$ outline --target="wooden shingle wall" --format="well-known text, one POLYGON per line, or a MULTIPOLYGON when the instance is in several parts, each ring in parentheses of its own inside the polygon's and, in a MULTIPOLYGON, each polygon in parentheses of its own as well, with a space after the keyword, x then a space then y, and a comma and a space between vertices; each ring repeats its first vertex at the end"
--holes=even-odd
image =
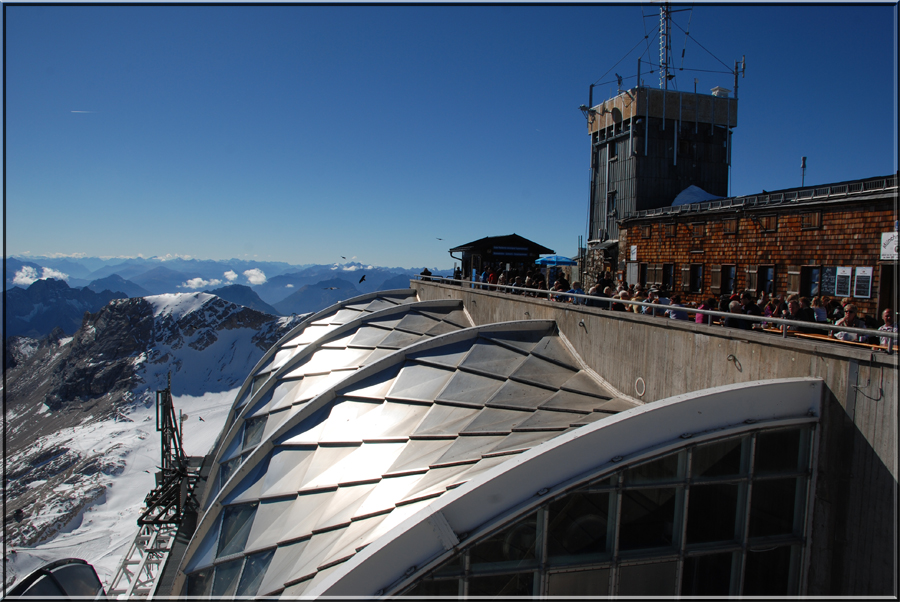
MULTIPOLYGON (((879 259, 882 233, 893 231, 897 215, 892 198, 868 201, 851 201, 831 204, 785 205, 764 209, 701 212, 627 220, 627 228, 619 230, 620 248, 630 251, 632 245, 637 246, 637 263, 675 263, 676 285, 673 290, 681 293, 684 301, 701 303, 707 296, 720 294, 713 291, 712 275, 714 268, 723 264, 736 264, 736 292, 749 287, 748 266, 771 264, 775 265, 775 293, 784 295, 796 286, 789 286, 790 271, 803 266, 873 267, 871 298, 863 299, 849 295, 861 314, 876 317, 882 264, 892 265, 879 259), (692 264, 703 265, 703 285, 700 292, 683 291, 679 277, 683 268, 692 264), (801 228, 802 214, 821 212, 821 226, 808 229, 801 228), (777 222, 775 231, 764 231, 765 222, 774 215, 777 222), (735 220, 737 224, 736 233, 726 233, 725 220, 735 220), (704 235, 694 237, 692 224, 705 224, 704 235), (665 224, 674 224, 675 237, 665 236, 665 224), (650 227, 650 237, 645 239, 646 227, 650 227)), ((822 292, 826 296, 835 296, 831 293, 822 292)))

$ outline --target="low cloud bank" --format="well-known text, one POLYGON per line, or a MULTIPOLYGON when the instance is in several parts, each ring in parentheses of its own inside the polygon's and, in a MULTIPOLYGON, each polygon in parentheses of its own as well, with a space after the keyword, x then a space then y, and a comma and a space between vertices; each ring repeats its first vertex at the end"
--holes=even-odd
POLYGON ((42 274, 39 276, 36 269, 30 266, 24 266, 14 275, 13 282, 14 285, 29 286, 38 280, 52 278, 67 281, 70 276, 53 268, 42 267, 42 274))
POLYGON ((238 274, 232 270, 230 270, 224 273, 224 277, 230 282, 232 282, 238 278, 238 274))

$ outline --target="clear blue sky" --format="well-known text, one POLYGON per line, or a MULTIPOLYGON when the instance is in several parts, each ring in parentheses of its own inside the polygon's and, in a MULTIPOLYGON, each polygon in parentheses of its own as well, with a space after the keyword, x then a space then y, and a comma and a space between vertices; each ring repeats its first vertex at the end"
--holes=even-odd
MULTIPOLYGON (((596 81, 595 103, 615 93, 614 72, 633 87, 639 54, 658 63, 656 31, 658 3, 609 6, 6 6, 6 254, 83 254, 91 256, 184 255, 205 259, 242 257, 298 263, 331 263, 342 256, 381 266, 451 266, 448 248, 486 236, 516 233, 571 256, 587 224, 589 140, 579 105, 587 102, 588 86, 596 81)), ((807 185, 890 174, 897 170, 897 6, 696 5, 693 11, 675 13, 673 55, 686 68, 724 71, 746 54, 746 78, 739 80, 739 126, 735 129, 731 192, 736 195, 800 185, 800 156, 808 156, 807 185), (704 49, 681 33, 686 28, 704 49)), ((734 87, 730 74, 678 72, 676 87, 707 92, 714 86, 734 87)), ((658 86, 658 77, 645 69, 645 84, 658 86)))

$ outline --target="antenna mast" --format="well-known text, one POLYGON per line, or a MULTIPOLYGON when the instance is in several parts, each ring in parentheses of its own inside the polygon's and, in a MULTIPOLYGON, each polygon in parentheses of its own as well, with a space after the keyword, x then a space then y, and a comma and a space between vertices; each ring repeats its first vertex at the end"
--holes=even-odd
POLYGON ((659 40, 660 46, 659 51, 660 73, 660 89, 668 89, 670 59, 671 49, 670 51, 671 42, 669 34, 669 27, 670 15, 668 2, 664 2, 660 8, 660 13, 659 40))

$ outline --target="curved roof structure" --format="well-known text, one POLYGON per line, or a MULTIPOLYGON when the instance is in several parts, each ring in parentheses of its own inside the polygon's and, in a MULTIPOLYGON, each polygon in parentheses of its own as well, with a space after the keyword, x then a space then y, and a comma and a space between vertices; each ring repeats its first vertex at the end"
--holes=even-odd
POLYGON ((227 428, 214 453, 220 476, 204 502, 205 512, 183 558, 175 584, 176 593, 222 596, 279 594, 290 587, 292 596, 315 587, 366 547, 435 499, 536 446, 635 405, 606 388, 573 353, 552 321, 528 321, 464 328, 468 319, 458 302, 416 302, 408 295, 380 309, 371 305, 378 300, 358 298, 310 318, 267 353, 239 393, 227 428))
MULTIPOLYGON (((626 467, 687 447, 755 431, 764 432, 776 427, 797 427, 818 422, 823 384, 818 378, 796 378, 727 386, 675 397, 635 408, 562 435, 520 454, 512 461, 494 467, 451 492, 426 505, 353 558, 342 569, 301 591, 309 596, 394 595, 437 566, 458 555, 462 547, 473 548, 484 535, 578 489, 588 482, 597 482, 626 467)), ((778 456, 782 474, 800 473, 808 478, 809 439, 790 455, 791 448, 781 438, 771 448, 769 457, 778 456)), ((788 506, 805 508, 805 499, 789 499, 788 506)), ((762 467, 750 468, 745 461, 743 470, 758 474, 762 467)), ((769 465, 762 471, 769 479, 776 472, 769 465)), ((777 545, 779 540, 769 538, 764 547, 777 545)), ((801 488, 806 491, 805 477, 800 479, 801 488)), ((727 500, 712 502, 727 506, 727 500)), ((763 463, 757 450, 757 464, 763 463)), ((750 507, 751 520, 757 519, 750 507)), ((789 490, 794 486, 788 478, 789 490)))
POLYGON ((285 336, 262 358, 244 384, 229 415, 227 433, 218 441, 214 462, 214 482, 205 495, 206 500, 226 482, 234 470, 269 433, 288 417, 299 411, 312 399, 361 367, 421 339, 472 326, 459 301, 416 302, 414 297, 401 291, 357 297, 312 316, 285 336))

